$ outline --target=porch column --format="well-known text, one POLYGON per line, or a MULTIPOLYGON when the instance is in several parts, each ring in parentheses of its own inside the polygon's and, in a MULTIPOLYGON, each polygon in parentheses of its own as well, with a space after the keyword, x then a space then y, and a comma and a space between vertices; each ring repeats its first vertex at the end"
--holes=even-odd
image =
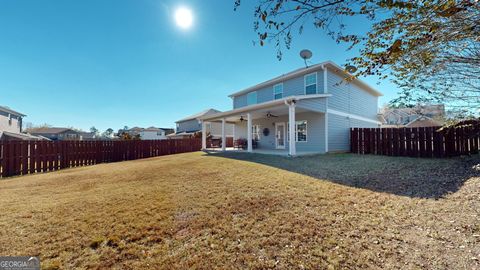
POLYGON ((206 140, 207 136, 206 131, 206 122, 204 121, 202 121, 202 150, 206 150, 207 148, 207 144, 206 140))
POLYGON ((288 106, 289 108, 289 155, 291 156, 295 156, 296 154, 296 142, 295 129, 296 125, 295 114, 295 105, 294 101, 291 101, 288 106))
POLYGON ((226 135, 225 128, 226 120, 224 117, 222 120, 222 151, 226 151, 226 135))
POLYGON ((252 152, 252 123, 251 114, 249 113, 247 113, 247 150, 248 152, 252 152))

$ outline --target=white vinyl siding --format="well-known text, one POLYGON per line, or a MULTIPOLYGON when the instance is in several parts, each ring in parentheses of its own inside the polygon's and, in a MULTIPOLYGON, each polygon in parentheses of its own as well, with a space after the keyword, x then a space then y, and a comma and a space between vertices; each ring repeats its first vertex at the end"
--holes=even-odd
POLYGON ((253 92, 251 92, 247 94, 247 105, 252 105, 257 104, 257 92, 255 91, 253 92))
POLYGON ((274 99, 281 99, 283 96, 283 83, 279 84, 278 84, 274 86, 273 85, 273 89, 274 99))
MULTIPOLYGON (((304 75, 302 75, 297 77, 283 81, 282 84, 282 98, 283 98, 295 95, 305 95, 305 79, 304 75)), ((274 84, 255 90, 257 93, 257 104, 270 101, 275 99, 273 91, 274 84)), ((233 97, 233 108, 236 109, 242 107, 247 106, 247 93, 241 95, 233 97)), ((324 93, 323 87, 324 83, 324 79, 323 72, 316 72, 316 90, 317 94, 324 93)))
POLYGON ((329 70, 327 84, 328 82, 328 92, 333 95, 328 98, 328 108, 343 112, 361 116, 374 120, 377 120, 378 98, 358 86, 352 82, 345 82, 342 77, 335 73, 329 70))
POLYGON ((306 95, 313 94, 317 94, 317 73, 313 73, 311 74, 305 75, 304 79, 305 83, 305 93, 306 95))

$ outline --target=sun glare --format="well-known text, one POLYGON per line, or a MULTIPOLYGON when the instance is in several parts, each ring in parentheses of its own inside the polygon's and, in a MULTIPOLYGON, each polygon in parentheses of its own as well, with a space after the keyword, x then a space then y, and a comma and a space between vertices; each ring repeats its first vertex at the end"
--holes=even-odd
POLYGON ((175 12, 175 19, 176 23, 180 28, 187 29, 191 27, 193 22, 193 16, 191 10, 188 9, 183 7, 179 7, 175 12))

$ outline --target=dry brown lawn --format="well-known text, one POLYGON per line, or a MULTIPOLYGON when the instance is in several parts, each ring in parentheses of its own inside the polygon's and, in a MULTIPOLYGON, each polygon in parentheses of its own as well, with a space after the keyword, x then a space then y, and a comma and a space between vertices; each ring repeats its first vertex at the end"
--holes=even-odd
POLYGON ((47 269, 259 269, 480 269, 480 179, 473 165, 478 163, 478 157, 439 160, 346 155, 327 155, 295 158, 255 155, 208 155, 199 152, 72 169, 46 174, 14 178, 0 181, 0 255, 37 255, 41 257, 42 267, 47 269))

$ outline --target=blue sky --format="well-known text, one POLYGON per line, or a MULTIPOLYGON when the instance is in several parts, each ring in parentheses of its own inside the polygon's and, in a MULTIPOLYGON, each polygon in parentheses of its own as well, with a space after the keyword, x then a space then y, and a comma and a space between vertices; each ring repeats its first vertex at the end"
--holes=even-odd
MULTIPOLYGON (((335 43, 321 31, 307 27, 303 34, 294 39, 291 50, 285 51, 282 62, 277 60, 274 45, 267 43, 265 47, 253 46, 252 41, 257 39, 253 29, 253 7, 245 1, 237 12, 233 11, 233 0, 191 0, 179 1, 157 0, 41 0, 0 0, 0 105, 5 105, 28 115, 24 121, 39 124, 47 123, 56 126, 71 126, 87 130, 93 125, 102 130, 111 127, 116 130, 124 126, 148 126, 173 127, 175 120, 211 107, 221 110, 231 110, 232 104, 229 94, 300 67, 304 64, 298 56, 300 49, 307 48, 313 51, 313 63, 331 59, 341 65, 356 52, 346 52, 346 47, 335 43), (177 27, 174 20, 174 10, 180 6, 190 7, 194 15, 193 28, 186 30, 177 27)), ((384 93, 379 105, 393 98, 398 90, 386 80, 377 85, 379 79, 372 77, 365 80, 384 93)), ((352 31, 362 30, 362 23, 353 23, 352 31)))

